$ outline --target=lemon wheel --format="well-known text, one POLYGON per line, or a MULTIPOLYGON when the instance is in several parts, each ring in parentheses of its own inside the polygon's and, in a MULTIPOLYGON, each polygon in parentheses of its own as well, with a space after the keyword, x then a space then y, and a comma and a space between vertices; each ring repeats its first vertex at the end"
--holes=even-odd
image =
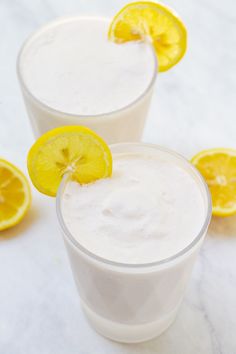
POLYGON ((128 41, 143 40, 146 38, 150 41, 157 55, 159 71, 164 71, 168 70, 180 61, 186 51, 187 43, 187 31, 182 21, 172 10, 165 6, 158 3, 146 1, 127 4, 113 19, 110 26, 108 35, 109 39, 117 43, 123 43, 128 41))
POLYGON ((71 173, 71 178, 82 184, 93 182, 98 179, 109 177, 112 172, 112 158, 110 150, 106 143, 98 135, 88 128, 81 126, 66 126, 54 129, 46 133, 39 138, 31 148, 28 155, 28 171, 33 184, 40 192, 50 196, 55 196, 62 178, 67 173, 71 173))

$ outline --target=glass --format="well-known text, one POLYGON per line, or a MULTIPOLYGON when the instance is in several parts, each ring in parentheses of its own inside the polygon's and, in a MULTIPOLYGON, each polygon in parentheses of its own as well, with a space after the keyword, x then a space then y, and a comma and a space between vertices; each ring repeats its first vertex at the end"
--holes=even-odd
MULTIPOLYGON (((59 111, 45 104, 34 96, 27 86, 24 80, 23 74, 21 70, 24 50, 32 45, 40 32, 46 29, 61 23, 61 21, 71 21, 76 19, 76 17, 70 17, 56 20, 44 26, 30 36, 23 45, 18 56, 17 65, 17 72, 27 112, 30 119, 33 131, 36 138, 49 130, 59 126, 70 125, 83 125, 88 127, 95 131, 109 143, 116 143, 124 141, 140 141, 143 131, 152 95, 153 89, 157 74, 157 63, 156 56, 153 49, 152 49, 155 66, 152 78, 146 90, 136 99, 128 105, 117 110, 107 113, 95 115, 80 115, 79 113, 76 115, 65 112, 59 111)), ((100 19, 109 23, 107 19, 99 18, 100 19)), ((91 20, 94 18, 87 17, 91 20)))
POLYGON ((130 343, 148 340, 159 335, 168 328, 175 318, 183 297, 196 257, 207 231, 211 216, 211 200, 208 189, 202 177, 192 164, 176 153, 155 145, 138 143, 126 143, 111 145, 112 154, 118 153, 145 152, 163 154, 180 165, 192 175, 199 187, 205 203, 205 219, 200 230, 191 243, 178 253, 166 259, 156 262, 145 264, 127 264, 110 261, 91 253, 75 240, 65 224, 61 210, 61 202, 64 189, 69 180, 68 176, 64 178, 57 196, 57 213, 63 234, 70 261, 73 274, 79 293, 82 307, 92 327, 99 333, 113 340, 130 343))

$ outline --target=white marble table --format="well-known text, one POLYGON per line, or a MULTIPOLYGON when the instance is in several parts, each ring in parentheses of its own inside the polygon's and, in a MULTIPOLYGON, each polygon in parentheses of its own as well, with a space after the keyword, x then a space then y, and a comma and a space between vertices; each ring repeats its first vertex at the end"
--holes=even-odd
MULTIPOLYGON (((61 237, 58 228, 55 215, 54 200, 45 197, 34 191, 32 208, 26 219, 16 228, 0 234, 0 354, 120 354, 236 354, 236 218, 214 219, 193 273, 185 298, 176 321, 164 335, 152 341, 138 345, 122 345, 111 342, 97 335, 88 325, 81 311, 78 298, 61 237)), ((233 107, 236 82, 236 58, 235 54, 236 36, 235 22, 236 4, 234 0, 219 1, 211 0, 170 0, 166 3, 175 7, 183 17, 189 30, 189 50, 184 60, 173 71, 159 76, 144 138, 145 141, 157 143, 174 149, 188 157, 203 148, 218 146, 236 146, 236 130, 235 111, 233 107)), ((61 15, 76 14, 96 14, 113 15, 126 1, 110 0, 20 0, 0 0, 0 154, 26 170, 26 154, 33 140, 32 134, 20 94, 15 71, 15 61, 21 43, 30 32, 46 21, 61 15)))

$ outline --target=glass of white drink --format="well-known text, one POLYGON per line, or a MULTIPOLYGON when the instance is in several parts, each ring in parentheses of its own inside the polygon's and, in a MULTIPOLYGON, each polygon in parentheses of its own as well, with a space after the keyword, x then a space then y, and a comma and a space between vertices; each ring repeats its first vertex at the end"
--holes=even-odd
POLYGON ((113 174, 111 178, 102 179, 91 184, 81 185, 65 177, 57 195, 57 209, 59 221, 62 228, 75 281, 77 285, 83 309, 89 321, 96 331, 105 336, 114 340, 124 342, 141 342, 152 338, 162 333, 174 320, 179 307, 198 252, 206 234, 211 215, 211 201, 207 186, 198 171, 184 158, 166 149, 153 145, 136 143, 111 144, 113 159, 113 174))
POLYGON ((57 126, 74 125, 83 125, 91 128, 104 138, 109 143, 125 141, 139 141, 142 135, 143 130, 157 73, 157 63, 156 56, 152 47, 148 42, 134 41, 120 45, 108 40, 109 19, 93 17, 70 17, 57 20, 46 25, 34 33, 24 44, 18 57, 17 67, 18 75, 27 111, 36 137, 57 126))

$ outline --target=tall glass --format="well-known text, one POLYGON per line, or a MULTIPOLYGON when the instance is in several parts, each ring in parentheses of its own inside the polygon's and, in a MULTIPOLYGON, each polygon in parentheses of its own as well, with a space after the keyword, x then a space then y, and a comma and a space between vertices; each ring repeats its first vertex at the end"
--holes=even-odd
POLYGON ((163 154, 183 168, 190 174, 197 184, 205 202, 205 218, 199 233, 190 237, 193 241, 178 253, 166 259, 148 264, 126 264, 107 260, 92 253, 86 249, 75 239, 66 226, 61 209, 61 203, 65 187, 69 180, 67 176, 63 181, 57 196, 57 213, 63 234, 70 261, 73 274, 79 293, 82 307, 89 321, 97 332, 113 340, 124 342, 141 342, 159 335, 168 328, 175 318, 180 305, 197 255, 207 231, 211 216, 211 201, 208 189, 203 179, 199 173, 189 162, 179 155, 166 149, 151 144, 128 143, 111 145, 112 154, 120 153, 145 152, 163 154))
MULTIPOLYGON (((79 17, 71 17, 56 20, 44 26, 30 36, 23 45, 18 56, 17 65, 17 71, 21 89, 25 104, 26 109, 31 122, 32 128, 36 138, 49 130, 59 126, 72 125, 81 125, 86 126, 97 132, 101 136, 109 143, 116 143, 126 141, 140 141, 143 131, 150 103, 154 85, 157 74, 157 65, 156 56, 153 49, 153 60, 155 64, 152 78, 146 90, 141 95, 124 107, 120 109, 103 114, 93 115, 72 114, 54 109, 41 101, 32 93, 25 82, 22 70, 22 64, 24 60, 24 51, 32 46, 39 33, 59 24, 63 21, 73 21, 79 17)), ((102 22, 106 20, 109 26, 109 19, 99 18, 102 22)), ((98 20, 98 18, 82 17, 82 19, 94 19, 98 20)))

